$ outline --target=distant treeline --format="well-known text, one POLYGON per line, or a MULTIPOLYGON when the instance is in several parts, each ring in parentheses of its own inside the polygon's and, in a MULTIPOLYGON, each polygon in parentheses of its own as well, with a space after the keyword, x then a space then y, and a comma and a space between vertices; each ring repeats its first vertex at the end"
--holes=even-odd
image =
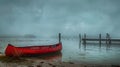
POLYGON ((4 35, 0 36, 0 38, 36 38, 36 36, 35 35, 27 34, 29 35, 18 36, 20 35, 15 36, 11 35, 13 36, 9 35, 4 35))

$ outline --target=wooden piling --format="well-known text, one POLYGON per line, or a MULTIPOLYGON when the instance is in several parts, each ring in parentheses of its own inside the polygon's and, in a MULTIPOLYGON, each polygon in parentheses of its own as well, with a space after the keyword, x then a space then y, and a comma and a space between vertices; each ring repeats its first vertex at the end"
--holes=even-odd
POLYGON ((99 34, 99 44, 101 44, 101 34, 99 34))
POLYGON ((99 45, 101 48, 101 34, 99 34, 99 45))
POLYGON ((84 34, 84 38, 82 39, 84 39, 83 43, 84 45, 84 49, 86 49, 86 34, 84 34))
POLYGON ((61 43, 61 33, 59 33, 59 43, 61 43))
POLYGON ((79 48, 81 48, 81 34, 79 34, 79 48))
POLYGON ((79 41, 81 44, 81 34, 79 34, 79 41))
POLYGON ((109 35, 110 34, 106 33, 106 44, 108 44, 108 41, 109 35))
POLYGON ((111 38, 109 34, 109 44, 111 44, 111 38))
POLYGON ((86 44, 86 34, 84 34, 84 38, 82 39, 84 39, 83 43, 86 44))
POLYGON ((111 39, 110 35, 109 34, 108 40, 109 42, 108 46, 110 49, 111 39))

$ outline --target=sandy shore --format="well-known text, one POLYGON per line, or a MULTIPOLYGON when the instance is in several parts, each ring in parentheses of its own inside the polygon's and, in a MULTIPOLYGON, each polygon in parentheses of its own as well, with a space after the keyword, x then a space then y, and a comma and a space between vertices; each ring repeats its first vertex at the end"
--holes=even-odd
MULTIPOLYGON (((77 64, 72 62, 53 62, 53 61, 40 60, 39 62, 37 59, 36 61, 29 60, 29 61, 19 62, 19 63, 12 63, 13 62, 5 63, 3 62, 3 63, 0 63, 0 67, 111 67, 110 65, 85 65, 85 64, 77 64)), ((113 67, 113 66, 112 66, 113 67)), ((115 66, 114 66, 115 67, 115 66)))
POLYGON ((2 54, 0 54, 0 67, 120 67, 120 65, 104 65, 90 64, 85 64, 70 62, 65 62, 61 61, 61 57, 59 56, 56 57, 56 55, 53 59, 53 56, 51 60, 51 57, 47 58, 47 61, 44 57, 44 59, 42 58, 36 57, 38 58, 34 57, 29 57, 25 59, 21 57, 19 58, 15 58, 9 57, 9 58, 2 54))
POLYGON ((43 60, 39 61, 35 60, 37 61, 33 61, 29 60, 30 61, 26 61, 21 63, 22 62, 18 63, 0 63, 0 67, 120 67, 120 66, 116 65, 90 65, 82 64, 78 64, 71 62, 59 62, 47 61, 43 60))

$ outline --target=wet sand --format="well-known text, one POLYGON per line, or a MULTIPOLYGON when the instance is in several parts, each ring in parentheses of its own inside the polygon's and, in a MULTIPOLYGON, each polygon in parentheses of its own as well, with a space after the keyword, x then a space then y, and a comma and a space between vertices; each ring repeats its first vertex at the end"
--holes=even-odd
POLYGON ((120 66, 116 65, 92 65, 82 64, 78 64, 71 62, 56 62, 43 60, 37 61, 39 60, 34 61, 30 60, 28 61, 16 63, 11 63, 13 62, 7 63, 0 63, 0 67, 120 67, 120 66))
POLYGON ((79 63, 71 62, 62 62, 61 59, 61 55, 53 56, 55 57, 51 56, 53 57, 49 57, 46 59, 47 58, 35 57, 28 57, 24 59, 23 57, 16 58, 12 57, 6 57, 5 55, 1 54, 0 55, 0 67, 120 67, 120 65, 105 65, 91 64, 82 64, 78 62, 79 63))

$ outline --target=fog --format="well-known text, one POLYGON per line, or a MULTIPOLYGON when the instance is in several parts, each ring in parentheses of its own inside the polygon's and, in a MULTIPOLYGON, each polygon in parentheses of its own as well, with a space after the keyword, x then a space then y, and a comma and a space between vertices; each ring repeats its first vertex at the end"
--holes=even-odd
POLYGON ((64 34, 70 34, 75 35, 81 33, 86 33, 90 35, 95 35, 101 33, 103 34, 108 33, 112 34, 114 36, 118 36, 120 37, 119 33, 120 33, 119 29, 120 29, 120 7, 120 0, 0 0, 0 35, 18 35, 33 34, 39 36, 47 35, 48 36, 56 34, 60 32, 64 34))

